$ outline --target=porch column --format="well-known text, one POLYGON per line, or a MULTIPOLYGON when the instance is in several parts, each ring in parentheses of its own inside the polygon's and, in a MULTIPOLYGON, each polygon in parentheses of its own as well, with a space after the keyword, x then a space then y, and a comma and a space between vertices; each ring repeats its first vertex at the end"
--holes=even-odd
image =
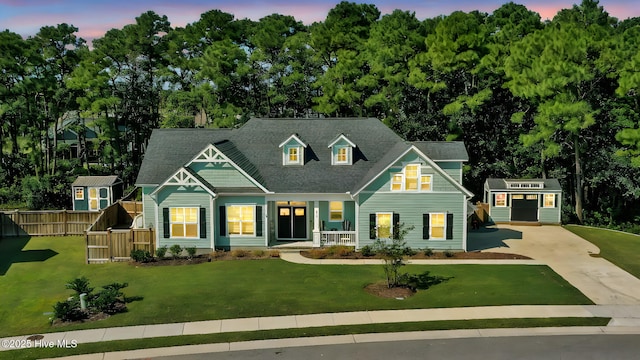
POLYGON ((320 230, 319 226, 320 222, 319 215, 319 201, 315 200, 317 201, 312 202, 314 203, 313 214, 313 247, 319 247, 321 246, 320 237, 320 230))

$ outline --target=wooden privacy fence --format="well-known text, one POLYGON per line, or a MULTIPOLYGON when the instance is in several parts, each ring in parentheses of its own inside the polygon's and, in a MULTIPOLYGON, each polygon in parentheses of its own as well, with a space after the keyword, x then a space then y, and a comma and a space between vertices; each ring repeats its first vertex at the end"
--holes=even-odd
POLYGON ((142 202, 118 201, 102 211, 101 215, 85 233, 86 245, 86 260, 88 264, 95 263, 103 263, 113 261, 125 261, 130 259, 130 254, 132 250, 142 250, 149 251, 153 256, 155 252, 155 238, 153 229, 140 229, 130 228, 134 217, 142 212, 142 202))
POLYGON ((100 215, 98 212, 58 210, 34 211, 27 211, 16 210, 10 211, 0 212, 0 237, 19 236, 24 236, 28 235, 32 236, 77 235, 83 235, 87 229, 91 226, 100 215))
POLYGON ((154 232, 152 229, 115 229, 109 228, 104 231, 87 231, 86 238, 87 247, 86 260, 88 264, 97 263, 102 263, 114 261, 129 261, 131 250, 142 250, 149 251, 153 256, 155 251, 154 232))

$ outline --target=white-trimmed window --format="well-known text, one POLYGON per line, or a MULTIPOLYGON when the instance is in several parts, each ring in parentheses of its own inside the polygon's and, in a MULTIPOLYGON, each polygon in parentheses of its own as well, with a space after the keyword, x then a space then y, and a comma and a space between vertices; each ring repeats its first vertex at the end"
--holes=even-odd
POLYGON ((430 238, 435 240, 446 239, 446 213, 430 213, 429 215, 430 225, 429 223, 430 238))
POLYGON ((505 193, 497 193, 493 196, 495 196, 495 207, 506 207, 507 205, 507 194, 505 193))
POLYGON ((392 238, 393 232, 393 228, 392 224, 393 218, 393 213, 376 213, 376 237, 379 239, 388 239, 392 238))
POLYGON ((350 164, 351 152, 352 148, 349 146, 341 146, 336 148, 334 158, 334 164, 350 164))
POLYGON ((77 200, 84 200, 84 188, 80 187, 75 187, 74 190, 74 199, 77 200))
POLYGON ((393 173, 391 179, 391 190, 394 191, 401 191, 403 187, 403 181, 404 177, 402 173, 393 173))
POLYGON ((407 164, 401 172, 391 174, 391 191, 432 191, 433 176, 429 174, 422 174, 421 165, 419 164, 407 164))
POLYGON ((177 207, 175 208, 170 208, 170 236, 173 238, 198 238, 199 236, 198 216, 200 208, 194 207, 195 208, 177 207))
POLYGON ((329 204, 329 221, 334 222, 338 222, 343 221, 344 205, 345 204, 341 201, 330 201, 329 204))
POLYGON ((544 194, 544 198, 543 207, 546 208, 554 208, 555 206, 555 194, 544 194))
POLYGON ((302 152, 300 147, 292 146, 294 147, 288 147, 287 152, 286 160, 286 164, 301 164, 302 152))
POLYGON ((409 164, 405 166, 404 172, 405 174, 404 189, 407 191, 418 191, 418 184, 419 172, 420 166, 416 164, 409 164))
POLYGON ((431 191, 432 189, 431 185, 432 183, 432 175, 421 175, 420 190, 423 191, 431 191))
POLYGON ((226 207, 227 223, 228 234, 231 236, 255 236, 255 206, 251 205, 230 205, 226 207))

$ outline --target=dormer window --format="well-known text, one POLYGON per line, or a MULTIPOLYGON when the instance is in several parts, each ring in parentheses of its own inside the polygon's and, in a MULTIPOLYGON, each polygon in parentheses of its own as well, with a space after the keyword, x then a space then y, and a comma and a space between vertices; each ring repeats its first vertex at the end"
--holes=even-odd
POLYGON ((330 142, 328 146, 331 150, 331 159, 332 165, 353 165, 353 149, 357 146, 343 134, 339 134, 332 142, 330 142))
POLYGON ((297 134, 293 134, 286 140, 279 145, 282 150, 283 161, 283 165, 304 165, 304 149, 308 146, 297 134))
POLYGON ((300 162, 300 156, 299 158, 300 151, 300 147, 289 147, 288 150, 288 156, 287 163, 290 164, 299 164, 300 162))

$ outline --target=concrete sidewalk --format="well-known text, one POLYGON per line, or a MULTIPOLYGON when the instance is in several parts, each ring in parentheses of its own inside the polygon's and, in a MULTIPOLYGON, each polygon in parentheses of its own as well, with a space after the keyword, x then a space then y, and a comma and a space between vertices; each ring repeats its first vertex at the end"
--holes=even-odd
MULTIPOLYGON (((611 306, 565 305, 556 306, 540 305, 519 305, 515 306, 502 306, 447 308, 367 311, 266 317, 215 320, 192 322, 108 328, 49 333, 43 334, 42 343, 65 341, 81 344, 106 341, 172 336, 284 329, 297 329, 330 326, 431 321, 454 320, 523 318, 588 317, 611 317, 610 326, 629 328, 637 328, 640 332, 640 306, 611 306)), ((1 351, 13 350, 5 344, 26 341, 28 335, 0 339, 2 344, 1 351)))
MULTIPOLYGON (((273 348, 335 344, 345 344, 402 340, 464 338, 477 337, 570 335, 587 334, 640 334, 640 306, 599 306, 595 305, 539 306, 504 306, 372 311, 235 319, 97 329, 45 334, 41 341, 56 343, 60 340, 70 342, 75 340, 79 345, 92 342, 172 336, 292 328, 302 328, 326 326, 428 321, 515 318, 594 317, 612 317, 608 326, 582 327, 563 327, 508 329, 484 329, 411 332, 310 337, 209 344, 121 351, 73 356, 62 359, 91 360, 145 358, 177 355, 273 348)), ((1 339, 5 345, 5 340, 25 340, 26 336, 1 339)))
MULTIPOLYGON (((444 259, 409 259, 404 262, 413 265, 450 265, 471 264, 494 265, 543 265, 545 264, 537 260, 507 259, 494 260, 486 259, 454 259, 450 260, 444 259)), ((377 259, 313 259, 302 256, 298 251, 288 251, 280 253, 280 258, 286 261, 299 264, 320 265, 379 265, 384 263, 383 260, 377 259)))

